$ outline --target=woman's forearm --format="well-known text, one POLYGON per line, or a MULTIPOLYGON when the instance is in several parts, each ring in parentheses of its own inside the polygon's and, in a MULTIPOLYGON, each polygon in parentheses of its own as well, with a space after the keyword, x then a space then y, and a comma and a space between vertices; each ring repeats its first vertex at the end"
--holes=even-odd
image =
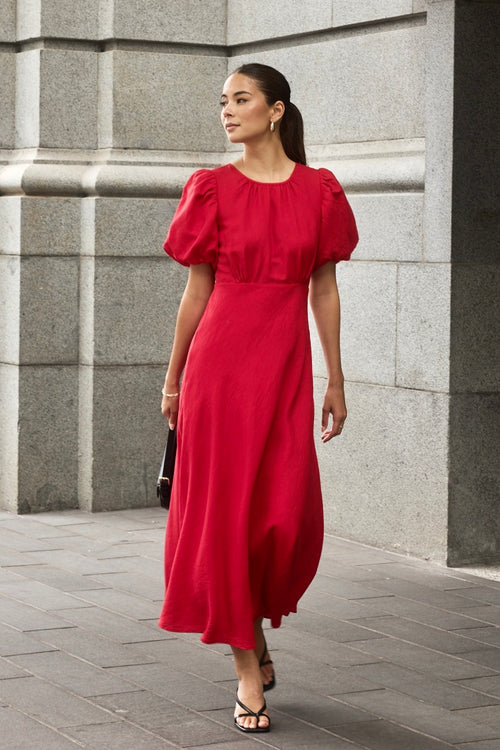
POLYGON ((331 263, 315 272, 311 279, 310 296, 310 302, 323 351, 327 372, 329 386, 343 385, 344 380, 342 371, 340 347, 340 302, 335 275, 335 266, 331 263))
POLYGON ((177 392, 180 380, 186 361, 191 342, 205 309, 213 289, 213 274, 210 267, 193 266, 190 270, 189 279, 182 297, 177 317, 173 346, 165 381, 165 391, 170 392, 177 392))

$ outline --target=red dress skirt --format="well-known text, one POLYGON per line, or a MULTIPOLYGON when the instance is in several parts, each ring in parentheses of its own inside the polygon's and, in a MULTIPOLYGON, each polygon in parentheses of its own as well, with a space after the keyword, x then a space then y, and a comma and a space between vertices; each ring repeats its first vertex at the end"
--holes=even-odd
POLYGON ((210 263, 215 271, 215 286, 190 347, 180 394, 176 469, 166 533, 165 560, 165 600, 158 625, 173 632, 200 632, 205 643, 221 642, 245 649, 255 648, 253 621, 262 615, 278 628, 282 617, 296 610, 298 601, 315 575, 322 547, 323 519, 320 481, 313 437, 314 410, 311 354, 307 307, 308 283, 312 271, 324 263, 348 259, 358 239, 354 219, 342 189, 330 171, 297 165, 287 182, 262 184, 246 177, 231 164, 214 170, 199 170, 188 180, 164 246, 167 253, 183 265, 210 263))

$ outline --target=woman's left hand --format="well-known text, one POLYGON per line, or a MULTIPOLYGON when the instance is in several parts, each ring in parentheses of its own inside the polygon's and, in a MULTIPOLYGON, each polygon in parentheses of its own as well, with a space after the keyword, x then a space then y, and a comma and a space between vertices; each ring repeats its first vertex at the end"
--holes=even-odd
POLYGON ((332 438, 341 434, 345 420, 347 416, 347 412, 343 384, 336 386, 328 386, 323 403, 321 427, 322 430, 321 439, 324 444, 332 438), (330 415, 332 415, 333 422, 330 430, 329 423, 330 415))

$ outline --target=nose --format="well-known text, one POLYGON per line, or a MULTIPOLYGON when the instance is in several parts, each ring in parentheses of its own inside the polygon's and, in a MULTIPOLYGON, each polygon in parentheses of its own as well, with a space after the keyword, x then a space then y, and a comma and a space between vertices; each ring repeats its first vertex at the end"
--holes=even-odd
POLYGON ((222 110, 222 115, 226 117, 231 117, 232 115, 230 108, 230 104, 231 103, 227 102, 223 105, 222 110))

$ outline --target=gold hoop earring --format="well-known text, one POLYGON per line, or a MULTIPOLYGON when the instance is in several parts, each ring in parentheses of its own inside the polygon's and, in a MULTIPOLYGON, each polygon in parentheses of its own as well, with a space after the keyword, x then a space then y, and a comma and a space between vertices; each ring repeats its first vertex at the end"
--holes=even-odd
POLYGON ((275 124, 272 120, 270 123, 270 131, 273 132, 275 131, 275 124))

